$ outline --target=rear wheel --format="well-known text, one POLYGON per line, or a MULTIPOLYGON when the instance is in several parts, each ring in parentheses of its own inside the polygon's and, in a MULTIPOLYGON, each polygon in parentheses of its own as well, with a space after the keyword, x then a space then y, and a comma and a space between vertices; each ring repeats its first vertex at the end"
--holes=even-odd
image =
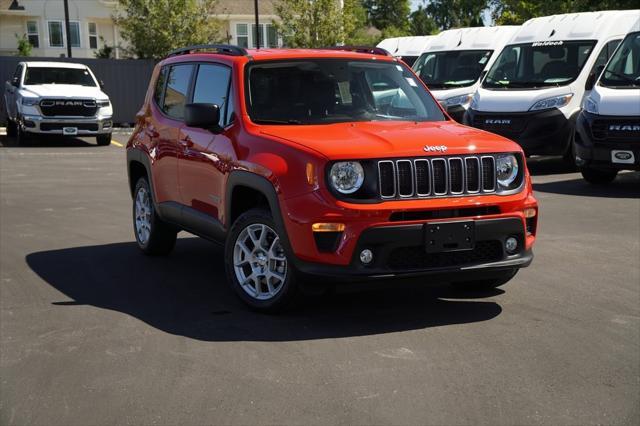
POLYGON ((16 123, 10 119, 7 119, 7 136, 10 137, 15 137, 16 135, 16 123))
POLYGON ((98 135, 96 138, 98 147, 99 146, 106 146, 110 145, 112 136, 110 132, 109 134, 104 134, 98 135))
POLYGON ((228 280, 236 293, 248 306, 255 310, 274 313, 290 306, 299 294, 296 272, 284 249, 281 238, 281 233, 274 221, 270 212, 263 209, 252 209, 241 215, 234 223, 228 236, 225 248, 225 263, 228 280))
POLYGON ((617 176, 617 170, 603 170, 591 168, 584 168, 580 171, 584 179, 591 184, 602 185, 611 183, 617 176))
POLYGON ((486 280, 468 281, 454 283, 454 286, 461 288, 465 290, 485 290, 499 287, 505 284, 511 280, 517 273, 519 269, 514 269, 504 273, 501 277, 486 280))
POLYGON ((170 225, 162 221, 155 211, 152 193, 148 182, 145 177, 141 177, 137 182, 134 193, 133 206, 133 221, 135 237, 139 247, 145 254, 152 255, 165 255, 170 253, 175 245, 177 234, 177 230, 170 225))

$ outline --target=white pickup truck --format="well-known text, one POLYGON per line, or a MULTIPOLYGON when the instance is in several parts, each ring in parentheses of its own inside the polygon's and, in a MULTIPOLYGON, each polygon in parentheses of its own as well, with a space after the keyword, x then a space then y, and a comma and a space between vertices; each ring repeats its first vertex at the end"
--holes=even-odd
POLYGON ((7 81, 4 94, 7 116, 7 135, 15 138, 20 145, 27 137, 36 135, 53 134, 68 136, 95 136, 99 145, 110 145, 111 139, 113 110, 109 98, 101 89, 101 85, 88 67, 82 64, 58 62, 20 62, 11 80, 7 81))

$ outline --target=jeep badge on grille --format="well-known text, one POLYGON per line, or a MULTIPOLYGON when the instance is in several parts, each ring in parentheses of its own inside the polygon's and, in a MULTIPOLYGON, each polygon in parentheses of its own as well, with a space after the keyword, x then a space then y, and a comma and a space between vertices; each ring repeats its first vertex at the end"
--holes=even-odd
POLYGON ((443 152, 443 153, 447 151, 447 147, 443 145, 437 146, 433 146, 427 145, 423 148, 425 152, 443 152))

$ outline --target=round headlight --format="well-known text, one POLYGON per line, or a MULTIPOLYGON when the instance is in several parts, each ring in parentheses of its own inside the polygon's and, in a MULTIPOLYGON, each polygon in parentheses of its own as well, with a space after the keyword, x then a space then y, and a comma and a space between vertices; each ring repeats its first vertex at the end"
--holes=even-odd
POLYGON ((518 162, 515 156, 511 154, 507 155, 503 155, 496 158, 496 168, 497 180, 500 186, 506 188, 510 187, 517 178, 519 169, 518 162))
POLYGON ((331 183, 334 189, 343 194, 350 194, 355 192, 362 186, 364 179, 364 170, 360 163, 350 161, 348 162, 338 162, 333 165, 330 170, 330 175, 329 175, 331 183))

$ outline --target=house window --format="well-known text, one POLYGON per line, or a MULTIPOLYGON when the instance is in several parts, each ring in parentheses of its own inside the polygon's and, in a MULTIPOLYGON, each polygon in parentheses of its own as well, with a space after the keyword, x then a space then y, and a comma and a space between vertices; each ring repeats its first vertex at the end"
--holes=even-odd
POLYGON ((90 22, 88 23, 89 45, 90 49, 98 49, 98 45, 97 24, 94 22, 90 22))
POLYGON ((236 26, 237 40, 237 44, 239 47, 243 47, 245 48, 249 47, 248 26, 247 24, 237 24, 236 26))
POLYGON ((62 21, 48 21, 49 41, 49 47, 64 47, 63 28, 62 21))
POLYGON ((36 21, 27 21, 27 35, 29 43, 35 48, 39 48, 39 42, 38 25, 36 21))
POLYGON ((70 32, 71 46, 77 48, 81 47, 80 26, 79 22, 75 21, 77 22, 70 22, 70 32))
POLYGON ((266 28, 267 30, 267 46, 270 48, 277 48, 278 46, 278 38, 276 28, 271 24, 267 24, 266 28))
MULTIPOLYGON (((252 23, 252 47, 258 47, 258 39, 258 35, 256 31, 256 25, 252 23)), ((264 30, 264 24, 259 24, 259 31, 260 39, 259 41, 260 45, 259 47, 264 47, 265 45, 264 30)))

